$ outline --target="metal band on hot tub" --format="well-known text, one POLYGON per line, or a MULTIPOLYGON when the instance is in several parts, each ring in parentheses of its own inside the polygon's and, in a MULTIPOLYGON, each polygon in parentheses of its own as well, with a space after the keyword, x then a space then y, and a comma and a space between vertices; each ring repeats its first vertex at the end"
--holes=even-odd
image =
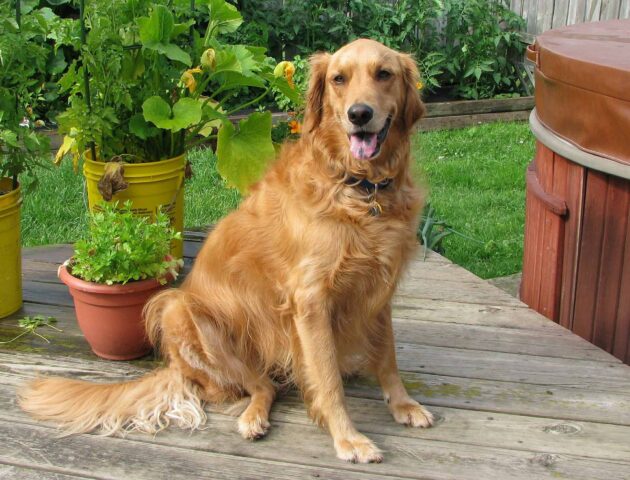
POLYGON ((529 119, 531 130, 536 138, 547 147, 563 157, 584 167, 626 179, 630 179, 630 165, 625 165, 613 160, 586 152, 580 149, 566 140, 557 135, 543 125, 538 118, 536 113, 536 109, 533 109, 529 119))

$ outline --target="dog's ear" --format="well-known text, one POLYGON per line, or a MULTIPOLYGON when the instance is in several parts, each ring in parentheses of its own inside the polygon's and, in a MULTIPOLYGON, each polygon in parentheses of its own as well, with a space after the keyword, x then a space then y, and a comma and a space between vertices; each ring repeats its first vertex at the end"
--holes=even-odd
POLYGON ((425 106, 421 100, 417 85, 419 81, 419 72, 415 62, 411 56, 406 54, 400 54, 400 60, 402 65, 404 88, 404 98, 403 115, 402 117, 404 129, 411 129, 416 122, 425 114, 425 106))
POLYGON ((326 53, 317 53, 310 57, 310 76, 307 97, 303 126, 303 132, 310 132, 318 126, 322 118, 322 113, 327 71, 330 58, 330 54, 326 53))

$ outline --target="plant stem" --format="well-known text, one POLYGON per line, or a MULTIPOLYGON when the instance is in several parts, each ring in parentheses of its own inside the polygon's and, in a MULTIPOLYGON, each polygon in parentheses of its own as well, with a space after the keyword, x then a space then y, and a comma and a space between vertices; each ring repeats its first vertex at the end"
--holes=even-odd
MULTIPOLYGON (((86 62, 83 59, 83 52, 81 52, 81 59, 83 68, 84 84, 84 88, 87 108, 90 114, 92 111, 91 98, 89 82, 89 75, 86 62)), ((86 43, 85 12, 85 0, 80 0, 80 36, 82 51, 85 47, 86 43)), ((92 158, 93 161, 97 161, 95 145, 93 140, 90 140, 89 145, 92 158)))
MULTIPOLYGON (((16 14, 16 23, 21 30, 21 0, 16 0, 16 6, 15 4, 16 14)), ((13 190, 17 189, 18 185, 18 177, 16 172, 12 177, 12 188, 13 190)), ((17 92, 15 93, 16 111, 20 110, 19 109, 19 98, 17 92)))
POLYGON ((209 135, 208 137, 204 137, 188 144, 187 145, 187 149, 190 149, 195 147, 196 146, 206 142, 210 140, 210 139, 214 139, 218 137, 218 135, 214 134, 216 135, 209 135))
POLYGON ((16 14, 16 22, 19 28, 21 27, 21 0, 16 0, 15 4, 16 14))
MULTIPOLYGON (((193 125, 189 131, 189 138, 194 138, 208 122, 209 121, 203 121, 198 124, 194 126, 193 125)), ((207 97, 202 105, 202 111, 207 105, 211 100, 212 97, 207 97)))
POLYGON ((227 112, 226 115, 230 115, 258 102, 264 98, 270 91, 272 87, 268 87, 261 95, 250 101, 240 105, 233 109, 227 112))
MULTIPOLYGON (((189 28, 189 42, 191 47, 194 47, 194 27, 192 24, 189 28)), ((190 12, 192 17, 195 18, 194 9, 195 11, 195 0, 190 0, 190 12)))
MULTIPOLYGON (((203 93, 203 92, 209 83, 212 78, 217 74, 213 72, 214 73, 209 74, 205 80, 199 85, 197 86, 196 91, 197 92, 203 93)), ((219 89, 220 90, 221 86, 219 89)))
POLYGON ((48 343, 50 343, 50 341, 45 337, 37 332, 34 329, 30 331, 35 335, 41 338, 48 343))
POLYGON ((31 330, 25 330, 25 331, 21 333, 12 339, 7 341, 4 341, 0 342, 0 344, 6 344, 10 343, 27 334, 31 330))

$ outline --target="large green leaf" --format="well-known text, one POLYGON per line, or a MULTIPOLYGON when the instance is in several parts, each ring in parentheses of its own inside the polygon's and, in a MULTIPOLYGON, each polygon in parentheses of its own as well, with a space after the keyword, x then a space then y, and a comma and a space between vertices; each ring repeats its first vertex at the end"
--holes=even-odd
POLYGON ((282 77, 277 78, 271 75, 268 79, 272 85, 295 104, 300 106, 304 100, 303 96, 299 90, 290 86, 287 81, 286 78, 282 77))
MULTIPOLYGON (((166 6, 162 5, 156 5, 152 11, 150 17, 142 17, 138 19, 140 39, 143 47, 163 54, 170 59, 181 62, 188 66, 192 64, 189 54, 176 45, 170 43, 175 27, 174 19, 172 14, 166 6)), ((177 31, 181 30, 178 25, 177 31)))
POLYGON ((190 27, 195 24, 195 21, 191 19, 184 23, 176 24, 174 24, 173 29, 171 33, 171 39, 175 39, 178 36, 184 33, 189 33, 190 31, 190 27))
POLYGON ((265 171, 269 162, 274 158, 275 152, 271 138, 271 131, 272 121, 270 112, 261 113, 257 112, 251 114, 247 119, 240 121, 238 129, 233 126, 231 122, 224 122, 218 133, 217 146, 218 171, 230 186, 236 187, 240 192, 245 193, 252 184, 259 179, 265 171))
MULTIPOLYGON (((223 46, 215 51, 215 62, 214 73, 228 75, 235 74, 231 80, 235 85, 248 86, 265 87, 264 81, 258 77, 261 68, 261 64, 252 51, 246 47, 241 45, 234 45, 232 46, 223 46), (241 81, 245 77, 251 78, 251 80, 245 79, 241 81)), ((232 84, 223 86, 223 88, 231 88, 232 84)))
POLYGON ((209 13, 208 38, 214 38, 219 34, 235 32, 243 22, 242 16, 235 7, 224 0, 209 0, 208 3, 209 13))
POLYGON ((35 131, 30 131, 24 135, 23 138, 24 145, 28 151, 33 152, 42 152, 49 151, 49 138, 43 135, 38 135, 35 131))
POLYGON ((121 74, 122 78, 132 81, 139 79, 145 71, 145 61, 143 55, 136 51, 128 51, 123 54, 121 74))
POLYGON ((39 1, 37 0, 20 0, 21 8, 21 15, 25 15, 29 13, 33 10, 39 5, 39 1))
POLYGON ((190 67, 192 65, 192 61, 190 55, 178 46, 174 44, 156 44, 151 47, 146 47, 157 51, 163 54, 167 57, 172 60, 178 61, 190 67))
POLYGON ((16 133, 10 130, 6 129, 4 130, 0 130, 0 145, 5 144, 17 148, 19 147, 19 142, 16 133))
POLYGON ((172 109, 166 101, 158 96, 152 96, 143 103, 143 115, 145 120, 154 124, 159 128, 176 132, 182 129, 187 128, 200 122, 202 114, 202 108, 199 101, 188 97, 179 99, 175 104, 172 109))
POLYGON ((68 64, 65 59, 64 53, 62 49, 58 49, 56 53, 51 52, 49 55, 46 68, 49 73, 54 74, 58 74, 64 72, 68 64))
POLYGON ((223 90, 225 91, 237 88, 246 87, 265 88, 266 86, 265 82, 258 76, 246 76, 238 72, 224 72, 218 76, 223 90))
POLYGON ((227 72, 231 71, 241 73, 241 66, 239 61, 234 52, 223 49, 215 51, 215 62, 214 73, 227 72))
POLYGON ((238 60, 240 64, 242 74, 248 76, 253 75, 261 70, 260 64, 255 57, 253 52, 245 46, 241 45, 234 45, 228 47, 235 55, 238 60))
POLYGON ((172 31, 174 26, 174 19, 172 14, 166 6, 162 5, 156 5, 153 9, 149 17, 142 17, 138 19, 140 39, 143 45, 155 43, 166 43, 170 40, 172 31))
POLYGON ((143 115, 139 113, 133 116, 132 116, 129 122, 129 131, 133 134, 142 139, 145 140, 156 135, 160 132, 157 128, 151 125, 144 119, 143 115))

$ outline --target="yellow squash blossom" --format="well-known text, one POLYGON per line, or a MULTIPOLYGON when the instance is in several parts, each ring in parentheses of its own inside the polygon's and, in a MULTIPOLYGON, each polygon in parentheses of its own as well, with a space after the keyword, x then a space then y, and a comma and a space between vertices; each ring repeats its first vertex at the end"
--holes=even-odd
POLYGON ((293 81, 293 76, 295 72, 295 67, 293 63, 288 61, 282 61, 275 67, 274 72, 274 76, 277 78, 284 76, 287 80, 287 82, 292 89, 296 87, 293 81))
POLYGON ((78 133, 77 129, 73 127, 68 135, 64 136, 62 144, 56 154, 54 163, 59 166, 64 156, 71 153, 73 164, 73 168, 76 174, 78 170, 78 166, 80 155, 78 142, 76 141, 76 137, 78 133))
POLYGON ((181 83, 188 89, 190 93, 194 93, 197 87, 197 82, 194 76, 195 73, 202 73, 202 68, 196 67, 185 71, 182 75, 180 79, 181 83))
POLYGON ((215 60, 216 55, 215 50, 211 48, 207 48, 203 53, 200 60, 200 63, 203 68, 214 69, 216 64, 216 58, 215 60))

